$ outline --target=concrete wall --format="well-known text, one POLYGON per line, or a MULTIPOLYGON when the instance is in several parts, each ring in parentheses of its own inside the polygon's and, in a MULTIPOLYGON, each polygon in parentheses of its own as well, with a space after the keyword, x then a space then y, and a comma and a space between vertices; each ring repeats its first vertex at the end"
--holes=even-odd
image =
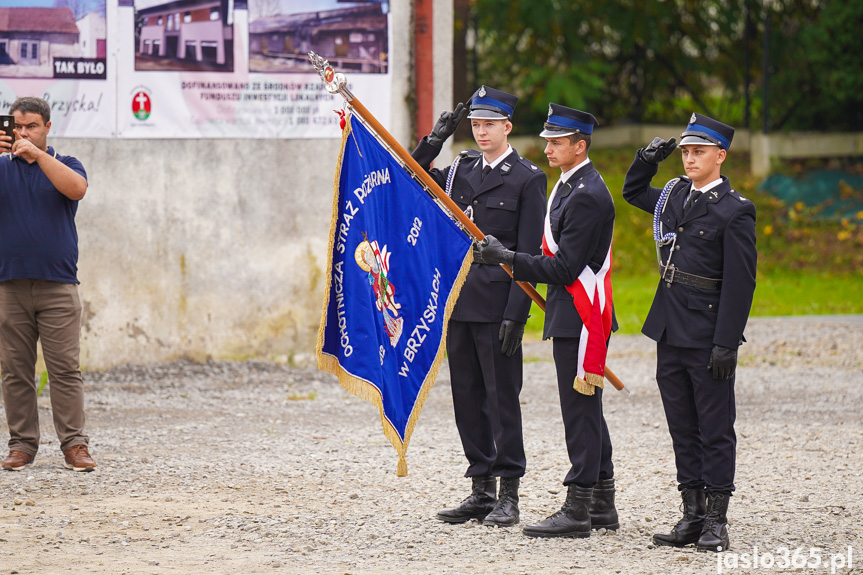
MULTIPOLYGON (((434 44, 433 63, 435 79, 433 95, 432 126, 442 111, 451 110, 453 106, 453 37, 454 15, 453 0, 445 1, 435 1, 433 8, 433 32, 436 39, 434 44), (448 34, 449 41, 437 41, 443 32, 448 34)), ((434 162, 435 166, 448 166, 453 155, 452 139, 449 139, 442 148, 439 161, 434 162)), ((417 134, 419 139, 427 134, 417 134)), ((407 147, 408 151, 412 151, 414 147, 407 147)))
MULTIPOLYGON (((119 364, 166 361, 182 357, 198 359, 254 356, 285 360, 313 354, 322 308, 334 176, 340 140, 157 140, 59 139, 48 139, 58 152, 78 157, 88 171, 90 187, 78 210, 80 295, 84 306, 81 365, 88 369, 105 368, 119 364)), ((412 119, 404 101, 410 88, 410 6, 406 3, 391 3, 393 106, 390 130, 409 150, 415 142, 407 142, 412 119)), ((435 79, 436 100, 451 100, 451 67, 443 66, 446 73, 435 79)), ((436 45, 452 46, 451 25, 435 26, 436 45)), ((451 0, 435 1, 451 13, 451 0)), ((357 93, 360 100, 374 96, 357 93)))
POLYGON ((768 175, 771 169, 771 159, 776 158, 848 157, 863 156, 863 132, 830 134, 797 132, 785 134, 755 134, 752 139, 752 146, 751 167, 753 175, 760 177, 768 175))

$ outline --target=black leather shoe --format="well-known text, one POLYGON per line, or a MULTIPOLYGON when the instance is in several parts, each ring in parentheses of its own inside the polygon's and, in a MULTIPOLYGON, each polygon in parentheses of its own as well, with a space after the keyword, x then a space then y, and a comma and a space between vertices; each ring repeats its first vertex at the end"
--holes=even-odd
POLYGON ((455 508, 442 510, 437 515, 438 519, 448 523, 463 523, 475 518, 481 520, 485 518, 494 508, 496 501, 496 477, 472 477, 472 493, 455 508))
POLYGON ((615 483, 613 478, 607 478, 599 481, 594 487, 589 511, 591 520, 591 529, 596 530, 600 529, 615 530, 620 528, 618 514, 614 504, 615 498, 615 483))
POLYGON ((519 499, 518 490, 520 478, 501 478, 500 489, 497 502, 492 511, 483 519, 483 524, 491 526, 506 527, 514 525, 519 522, 519 510, 518 505, 519 499))
POLYGON ((551 516, 538 523, 523 527, 523 533, 528 536, 535 537, 559 537, 586 538, 590 536, 591 528, 591 520, 589 510, 593 488, 586 488, 569 485, 566 501, 560 510, 551 516))
POLYGON ((722 552, 727 550, 730 546, 730 540, 727 529, 727 510, 731 494, 719 492, 708 492, 707 514, 702 532, 696 543, 696 550, 703 551, 722 552))
POLYGON ((706 498, 704 488, 690 488, 682 490, 682 505, 683 516, 669 534, 657 533, 653 535, 653 541, 656 545, 680 547, 696 543, 701 535, 705 523, 706 507, 706 498))

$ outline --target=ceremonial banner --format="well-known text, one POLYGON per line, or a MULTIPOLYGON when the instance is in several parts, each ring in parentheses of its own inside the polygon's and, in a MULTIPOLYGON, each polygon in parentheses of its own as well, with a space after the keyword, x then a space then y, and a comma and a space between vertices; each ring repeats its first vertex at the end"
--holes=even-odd
POLYGON ((376 404, 380 411, 384 432, 399 454, 398 476, 407 475, 405 452, 423 404, 435 380, 445 347, 446 324, 471 263, 471 241, 358 120, 349 119, 343 131, 342 148, 336 173, 328 262, 328 281, 317 345, 318 369, 337 375, 342 386, 352 394, 376 404))

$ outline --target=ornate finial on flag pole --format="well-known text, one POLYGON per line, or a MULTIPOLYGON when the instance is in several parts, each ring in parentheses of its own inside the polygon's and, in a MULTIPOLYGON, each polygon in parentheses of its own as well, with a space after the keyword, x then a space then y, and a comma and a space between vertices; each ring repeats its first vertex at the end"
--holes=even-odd
POLYGON ((336 73, 334 69, 327 60, 311 50, 308 54, 310 61, 315 69, 319 74, 325 84, 327 91, 333 94, 339 93, 344 97, 346 101, 351 102, 354 98, 353 94, 346 88, 347 80, 344 74, 340 73, 336 73))

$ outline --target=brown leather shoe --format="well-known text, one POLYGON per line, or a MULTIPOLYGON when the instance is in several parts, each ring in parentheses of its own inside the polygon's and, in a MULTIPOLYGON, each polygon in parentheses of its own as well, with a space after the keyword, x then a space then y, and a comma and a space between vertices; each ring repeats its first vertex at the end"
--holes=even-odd
POLYGON ((89 472, 94 470, 97 465, 90 455, 86 445, 76 445, 69 448, 64 452, 65 458, 64 466, 77 472, 89 472))
POLYGON ((18 450, 10 450, 9 454, 2 462, 2 469, 10 471, 19 471, 33 462, 34 456, 18 450))

